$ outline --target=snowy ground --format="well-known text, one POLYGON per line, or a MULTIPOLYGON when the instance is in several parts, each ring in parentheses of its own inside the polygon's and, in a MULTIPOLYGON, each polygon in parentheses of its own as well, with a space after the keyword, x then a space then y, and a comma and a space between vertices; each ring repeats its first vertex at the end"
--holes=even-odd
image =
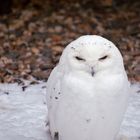
MULTIPOLYGON (((45 121, 47 117, 47 109, 45 101, 45 94, 46 90, 45 83, 41 82, 38 83, 40 84, 33 84, 33 85, 26 82, 26 85, 10 84, 0 84, 0 140, 50 140, 49 134, 47 134, 47 129, 45 125, 45 121)), ((123 136, 123 140, 136 140, 140 139, 140 84, 136 84, 132 85, 132 92, 128 109, 125 116, 120 132, 119 136, 123 136)))

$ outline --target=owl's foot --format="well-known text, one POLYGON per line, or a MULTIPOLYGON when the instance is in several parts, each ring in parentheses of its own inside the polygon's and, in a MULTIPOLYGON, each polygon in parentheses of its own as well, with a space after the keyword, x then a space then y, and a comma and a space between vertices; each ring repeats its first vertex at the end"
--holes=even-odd
POLYGON ((54 136, 54 140, 59 140, 59 133, 57 132, 55 132, 54 136))

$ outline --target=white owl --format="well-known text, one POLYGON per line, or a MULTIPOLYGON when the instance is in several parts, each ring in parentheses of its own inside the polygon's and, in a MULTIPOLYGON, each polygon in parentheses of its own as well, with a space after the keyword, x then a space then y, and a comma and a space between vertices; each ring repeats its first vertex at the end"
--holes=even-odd
POLYGON ((53 140, 114 140, 116 137, 118 131, 125 111, 127 106, 129 89, 130 87, 124 67, 123 62, 122 56, 117 48, 113 43, 106 39, 102 37, 94 35, 85 35, 72 42, 65 48, 58 64, 53 70, 48 80, 47 85, 47 103, 49 115, 49 119, 48 119, 51 135, 53 140))

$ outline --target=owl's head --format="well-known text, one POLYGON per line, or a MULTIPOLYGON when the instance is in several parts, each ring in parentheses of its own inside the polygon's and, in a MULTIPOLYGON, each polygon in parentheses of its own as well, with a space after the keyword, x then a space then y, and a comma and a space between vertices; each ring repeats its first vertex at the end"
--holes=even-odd
POLYGON ((113 43, 106 39, 102 37, 95 35, 87 35, 83 36, 70 43, 65 49, 60 59, 60 64, 64 65, 68 70, 73 71, 82 72, 87 73, 93 76, 102 72, 119 72, 119 71, 124 69, 122 57, 118 49, 113 43))

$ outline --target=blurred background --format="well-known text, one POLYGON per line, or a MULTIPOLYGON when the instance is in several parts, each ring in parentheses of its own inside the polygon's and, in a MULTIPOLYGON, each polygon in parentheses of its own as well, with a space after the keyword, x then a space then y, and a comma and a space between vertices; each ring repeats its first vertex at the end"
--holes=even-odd
POLYGON ((38 80, 42 80, 46 81, 51 71, 57 63, 62 52, 66 45, 78 37, 82 35, 91 34, 95 34, 100 35, 114 42, 121 51, 123 56, 126 70, 131 81, 140 81, 140 0, 0 0, 0 83, 7 82, 18 82, 21 78, 25 79, 30 80, 34 78, 38 80))

